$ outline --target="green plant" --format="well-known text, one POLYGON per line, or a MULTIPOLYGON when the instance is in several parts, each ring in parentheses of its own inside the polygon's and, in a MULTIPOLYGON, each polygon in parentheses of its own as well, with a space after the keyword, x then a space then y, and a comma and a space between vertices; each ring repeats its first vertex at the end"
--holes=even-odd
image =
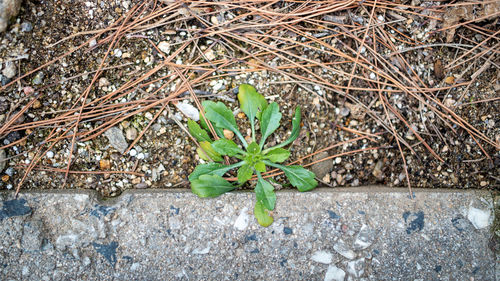
POLYGON ((299 136, 301 115, 300 106, 296 108, 294 117, 292 121, 292 131, 290 137, 284 142, 272 147, 265 147, 266 140, 279 126, 282 115, 276 102, 268 104, 264 97, 256 91, 254 87, 243 83, 239 88, 238 98, 241 109, 249 119, 251 128, 251 142, 247 143, 237 126, 232 111, 220 102, 206 101, 202 103, 205 113, 205 117, 211 122, 214 130, 220 139, 213 141, 208 134, 209 126, 200 114, 201 127, 194 121, 188 119, 188 127, 191 134, 199 141, 200 145, 197 151, 200 158, 212 162, 198 165, 189 176, 192 192, 201 197, 215 197, 232 190, 250 180, 255 173, 258 179, 254 189, 256 196, 254 215, 261 226, 268 226, 274 221, 269 212, 275 208, 276 197, 273 185, 264 179, 261 173, 266 172, 267 166, 283 170, 290 183, 301 192, 314 189, 317 185, 314 173, 298 165, 285 166, 280 164, 289 158, 290 152, 283 148, 294 141, 299 136), (226 172, 237 168, 237 183, 233 184, 222 177, 226 172), (234 141, 224 138, 223 129, 232 131, 240 141, 243 147, 238 146, 234 141), (227 165, 223 164, 223 155, 240 159, 237 163, 227 165), (258 144, 256 140, 255 123, 257 119, 260 123, 261 138, 258 144))

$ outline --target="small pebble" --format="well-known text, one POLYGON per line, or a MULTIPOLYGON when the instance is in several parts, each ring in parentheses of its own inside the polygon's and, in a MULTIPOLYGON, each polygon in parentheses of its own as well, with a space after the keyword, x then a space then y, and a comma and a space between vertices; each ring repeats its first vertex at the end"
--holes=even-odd
POLYGON ((21 31, 24 32, 28 32, 32 31, 33 27, 31 23, 29 22, 23 22, 21 25, 21 31))
POLYGON ((157 46, 159 50, 167 54, 170 52, 170 44, 168 42, 164 41, 163 41, 161 42, 157 45, 157 46))
POLYGON ((16 67, 14 63, 12 62, 6 62, 3 69, 2 73, 6 78, 11 79, 15 76, 17 72, 16 71, 16 67))
POLYGON ((47 157, 49 158, 53 158, 54 156, 54 152, 50 151, 49 150, 46 154, 47 157))
POLYGON ((333 256, 331 253, 324 251, 316 251, 311 258, 313 261, 324 264, 330 264, 332 261, 333 256))
POLYGON ((328 268, 326 273, 325 274, 324 281, 344 281, 345 279, 345 275, 346 275, 345 271, 341 269, 334 265, 330 265, 328 268))
POLYGON ((98 83, 99 87, 103 87, 111 85, 110 84, 107 78, 103 77, 100 78, 98 83))
POLYGON ((42 84, 43 80, 45 76, 45 75, 42 71, 38 72, 35 76, 32 81, 33 84, 36 85, 42 84))
POLYGON ((340 111, 340 115, 343 117, 344 117, 348 116, 350 112, 349 108, 344 107, 344 109, 343 107, 340 111))
POLYGON ((225 138, 229 140, 232 140, 234 136, 234 133, 232 131, 225 129, 224 128, 223 133, 225 138))
POLYGON ((122 52, 120 49, 115 49, 113 53, 115 54, 112 54, 116 57, 120 58, 121 57, 123 53, 122 52))
POLYGON ((136 139, 138 134, 136 129, 133 127, 128 127, 125 131, 125 133, 126 139, 130 140, 134 140, 136 139))

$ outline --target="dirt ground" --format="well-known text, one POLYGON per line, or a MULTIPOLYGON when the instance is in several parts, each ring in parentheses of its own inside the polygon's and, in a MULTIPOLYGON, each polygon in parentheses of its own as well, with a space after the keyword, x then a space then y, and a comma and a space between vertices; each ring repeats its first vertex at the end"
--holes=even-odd
MULTIPOLYGON (((0 92, 0 128, 7 128, 0 135, 0 143, 6 159, 6 166, 1 172, 0 189, 14 189, 22 180, 22 189, 59 188, 96 189, 106 196, 114 196, 129 188, 164 188, 189 187, 187 177, 200 160, 196 154, 196 145, 178 123, 185 126, 187 119, 176 107, 176 103, 197 104, 187 93, 168 103, 162 102, 119 121, 116 125, 129 146, 147 126, 145 133, 130 150, 122 154, 103 133, 90 139, 76 137, 72 155, 71 172, 65 182, 65 172, 72 142, 70 126, 75 121, 54 122, 71 108, 79 108, 84 97, 88 104, 115 91, 131 81, 136 81, 149 70, 162 67, 138 86, 107 103, 117 107, 146 99, 137 107, 149 105, 175 91, 183 79, 168 80, 168 76, 175 72, 155 46, 168 55, 175 54, 171 61, 182 71, 188 69, 192 80, 206 72, 186 67, 203 53, 202 60, 206 67, 215 67, 215 61, 222 58, 234 61, 229 68, 219 65, 217 71, 192 86, 201 100, 208 99, 225 102, 235 113, 242 132, 247 135, 248 122, 238 114, 238 104, 234 89, 243 83, 251 84, 269 100, 279 104, 283 114, 282 127, 271 137, 274 142, 284 140, 291 129, 291 119, 296 106, 301 106, 303 123, 300 135, 291 147, 293 161, 334 144, 365 136, 369 137, 327 150, 323 157, 369 148, 378 148, 331 158, 313 168, 323 186, 353 186, 377 184, 406 187, 405 160, 412 187, 487 188, 500 188, 500 121, 499 98, 500 86, 498 16, 488 17, 492 13, 481 6, 474 6, 475 17, 471 17, 442 2, 414 1, 398 1, 402 6, 388 5, 376 9, 371 18, 372 2, 317 16, 326 28, 321 31, 304 17, 303 21, 291 22, 321 41, 307 45, 299 43, 309 40, 297 32, 278 30, 271 39, 277 49, 286 49, 288 41, 299 42, 284 55, 274 51, 253 58, 244 51, 263 52, 234 39, 243 50, 216 36, 201 38, 184 49, 183 44, 206 24, 218 24, 245 13, 244 8, 225 7, 228 11, 216 13, 223 6, 203 7, 199 19, 188 13, 194 7, 173 10, 146 24, 157 24, 154 28, 127 33, 111 50, 103 65, 105 69, 96 80, 88 95, 84 94, 110 45, 100 40, 114 32, 109 30, 95 41, 86 44, 100 30, 106 28, 133 9, 134 1, 32 1, 24 1, 18 18, 0 37, 0 70, 3 86, 0 92), (365 25, 376 20, 391 37, 380 43, 380 54, 396 69, 405 69, 391 50, 397 50, 410 67, 404 73, 426 91, 420 100, 390 85, 383 90, 388 103, 406 120, 406 124, 392 112, 386 113, 378 91, 367 91, 381 86, 372 82, 381 72, 357 66, 354 73, 364 79, 349 79, 355 63, 343 63, 347 59, 330 51, 322 43, 354 56, 364 56, 371 63, 372 30, 366 34, 365 47, 348 36, 327 37, 338 32, 346 32, 342 25, 365 25), (484 136, 489 143, 446 118, 452 115, 428 97, 438 100, 484 136), (253 71, 240 71, 250 66, 263 66, 259 58, 280 71, 271 71, 263 67, 253 71), (16 81, 21 76, 70 51, 69 55, 16 81), (37 158, 38 149, 42 149, 39 164, 25 177, 27 166, 37 158), (444 26, 471 21, 470 25, 439 31, 444 26), (61 133, 58 140, 45 141, 52 131, 61 133), (28 107, 14 123, 8 121, 24 107, 28 107), (14 64, 15 75, 9 78, 5 75, 14 64), (398 133, 404 161, 393 131, 398 133), (319 67, 312 62, 320 62, 332 68, 319 67), (334 89, 321 80, 344 88, 334 89), (109 173, 105 171, 126 171, 135 173, 109 173), (165 25, 157 23, 166 18, 165 25), (431 153, 431 148, 442 160, 431 153), (75 50, 82 43, 85 47, 75 50)), ((125 111, 110 112, 82 119, 78 128, 79 132, 89 131, 105 124, 125 111)), ((293 10, 299 3, 289 3, 274 7, 282 13, 293 10)), ((245 36, 246 29, 234 29, 235 36, 245 36)), ((249 15, 243 21, 259 22, 259 17, 249 15)), ((168 8, 171 2, 161 0, 158 5, 168 8)), ((277 177, 277 182, 287 187, 284 178, 277 177)), ((355 34, 363 39, 363 29, 355 34)), ((154 0, 147 9, 154 10, 154 0)), ((395 77, 400 74, 384 70, 395 77)), ((313 162, 308 157, 302 164, 313 162)))

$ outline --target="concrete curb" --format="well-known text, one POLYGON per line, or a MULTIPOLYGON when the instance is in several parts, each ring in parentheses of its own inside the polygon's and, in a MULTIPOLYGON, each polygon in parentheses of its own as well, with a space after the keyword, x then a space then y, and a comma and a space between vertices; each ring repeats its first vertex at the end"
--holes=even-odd
POLYGON ((34 191, 21 193, 16 200, 11 192, 0 192, 0 280, 74 280, 78 279, 121 280, 300 280, 493 280, 500 275, 495 271, 496 257, 490 246, 492 242, 493 200, 490 192, 477 190, 444 190, 414 189, 415 199, 410 200, 406 189, 375 187, 338 189, 319 189, 312 192, 280 191, 274 216, 276 221, 268 228, 259 227, 252 215, 254 196, 252 192, 235 192, 213 199, 200 199, 186 190, 141 190, 127 191, 119 197, 105 200, 92 191, 34 191))

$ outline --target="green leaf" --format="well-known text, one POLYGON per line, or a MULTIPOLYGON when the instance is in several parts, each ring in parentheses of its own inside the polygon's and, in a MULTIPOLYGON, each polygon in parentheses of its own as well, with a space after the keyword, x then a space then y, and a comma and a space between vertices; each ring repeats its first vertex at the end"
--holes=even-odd
POLYGON ((260 146, 261 148, 265 145, 265 141, 279 126, 282 115, 279 111, 279 107, 277 103, 273 102, 263 111, 261 121, 261 132, 262 138, 261 136, 260 146))
POLYGON ((273 167, 278 168, 284 171, 286 176, 292 185, 302 192, 311 190, 315 188, 318 184, 315 178, 315 174, 312 172, 302 167, 297 165, 287 166, 276 164, 266 160, 267 161, 263 161, 268 165, 273 167))
POLYGON ((258 144, 255 142, 253 142, 249 144, 247 148, 247 152, 250 154, 254 155, 259 153, 260 152, 260 148, 258 144))
POLYGON ((201 143, 200 141, 200 147, 197 148, 197 152, 200 158, 206 161, 221 161, 223 160, 220 154, 215 151, 210 142, 206 141, 202 141, 201 143))
POLYGON ((276 196, 274 192, 274 188, 270 183, 266 181, 258 174, 259 178, 255 188, 256 197, 258 201, 259 201, 263 204, 265 208, 269 210, 273 210, 275 208, 276 196))
MULTIPOLYGON (((200 121, 201 127, 207 131, 208 133, 210 130, 210 129, 208 125, 205 121, 200 111, 200 121)), ((223 130, 223 129, 216 126, 217 125, 212 124, 214 129, 214 130, 218 136, 222 138, 224 137, 223 130)))
POLYGON ((238 169, 237 173, 238 183, 242 184, 243 183, 244 183, 250 179, 252 179, 251 178, 253 174, 253 170, 251 166, 247 164, 245 164, 238 169))
POLYGON ((275 146, 271 148, 264 150, 264 154, 271 150, 275 148, 283 147, 293 142, 298 136, 300 131, 301 113, 300 106, 297 106, 294 117, 292 120, 292 131, 290 136, 286 141, 275 146))
POLYGON ((197 166, 196 167, 192 173, 188 176, 189 181, 197 180, 200 176, 205 174, 210 175, 215 175, 222 176, 228 171, 234 168, 236 168, 244 164, 243 160, 242 162, 239 162, 232 165, 225 165, 218 163, 213 163, 215 162, 205 164, 201 164, 197 166))
POLYGON ((239 88, 238 99, 240 103, 240 107, 247 116, 249 120, 251 127, 252 136, 252 140, 255 141, 255 117, 258 117, 260 121, 260 116, 265 108, 267 107, 267 102, 261 94, 257 93, 256 89, 252 86, 247 84, 242 84, 239 88))
POLYGON ((265 156, 265 158, 270 160, 271 161, 276 163, 280 163, 284 161, 289 158, 290 154, 291 153, 287 150, 282 148, 275 148, 267 153, 265 156))
POLYGON ((218 140, 213 142, 212 145, 215 151, 222 155, 234 156, 238 154, 246 154, 238 145, 231 140, 225 139, 220 139, 218 140))
POLYGON ((261 202, 257 200, 255 204, 254 211, 254 215, 261 226, 266 227, 272 224, 273 222, 273 217, 269 215, 268 211, 266 210, 264 206, 261 202))
POLYGON ((202 129, 196 122, 190 119, 189 119, 187 125, 188 123, 188 128, 191 135, 199 141, 206 141, 210 142, 212 141, 208 134, 206 130, 202 129))
POLYGON ((266 167, 264 162, 260 161, 258 161, 258 162, 254 164, 254 168, 258 171, 263 173, 266 172, 266 167))
POLYGON ((238 99, 240 103, 240 106, 242 110, 247 116, 251 124, 253 122, 259 111, 263 111, 267 106, 267 102, 263 96, 257 92, 253 86, 247 84, 243 84, 239 86, 238 99))
POLYGON ((220 176, 216 175, 201 175, 198 179, 191 181, 191 186, 192 192, 200 197, 216 197, 232 190, 236 187, 220 176))
POLYGON ((218 127, 227 129, 234 132, 238 137, 246 148, 247 143, 242 135, 239 131, 237 127, 235 119, 231 110, 229 109, 221 102, 204 101, 202 104, 206 112, 205 116, 218 127))

